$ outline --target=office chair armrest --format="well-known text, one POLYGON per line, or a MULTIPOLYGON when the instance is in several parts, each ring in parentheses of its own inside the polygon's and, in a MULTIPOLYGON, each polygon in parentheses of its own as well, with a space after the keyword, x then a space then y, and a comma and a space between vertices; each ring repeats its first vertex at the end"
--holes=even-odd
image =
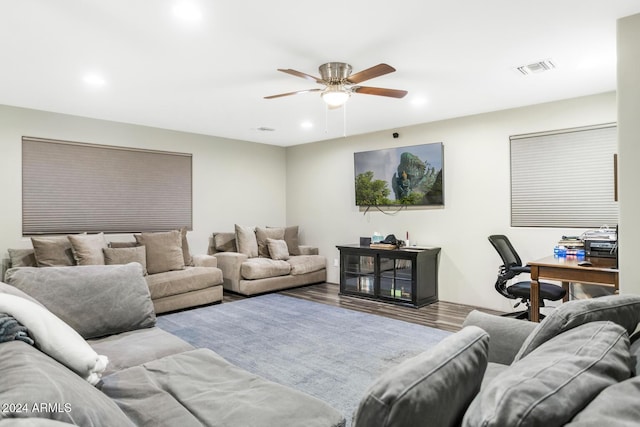
POLYGON ((509 268, 511 269, 510 270, 516 274, 516 275, 522 273, 530 273, 531 269, 529 266, 513 266, 509 268))
POLYGON ((525 340, 531 332, 537 325, 537 323, 493 315, 474 310, 467 317, 463 323, 463 327, 472 325, 480 327, 488 333, 490 337, 489 346, 489 362, 498 363, 508 365, 512 363, 515 356, 525 340))

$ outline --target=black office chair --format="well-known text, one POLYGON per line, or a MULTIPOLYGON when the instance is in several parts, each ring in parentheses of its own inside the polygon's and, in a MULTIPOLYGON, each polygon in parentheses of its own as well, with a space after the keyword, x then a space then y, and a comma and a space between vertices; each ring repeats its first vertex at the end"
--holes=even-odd
MULTIPOLYGON (((520 301, 514 305, 514 309, 522 303, 527 306, 527 310, 518 312, 508 313, 504 316, 514 317, 520 319, 530 319, 530 295, 531 281, 526 281, 520 282, 507 286, 508 281, 520 274, 530 272, 530 267, 522 265, 522 261, 507 237, 503 235, 490 235, 489 240, 499 254, 503 262, 499 269, 498 276, 495 285, 495 289, 502 295, 510 299, 520 299, 520 301)), ((567 292, 561 287, 554 284, 539 282, 540 306, 544 306, 544 300, 556 301, 562 299, 567 292)), ((545 318, 541 314, 540 319, 545 318)))

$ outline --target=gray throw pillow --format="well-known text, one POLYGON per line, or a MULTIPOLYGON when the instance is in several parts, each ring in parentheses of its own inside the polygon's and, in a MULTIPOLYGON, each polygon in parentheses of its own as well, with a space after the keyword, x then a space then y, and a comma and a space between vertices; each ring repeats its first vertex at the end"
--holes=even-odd
POLYGON ((461 424, 466 427, 519 426, 561 426, 568 422, 601 391, 618 382, 626 380, 631 374, 631 360, 628 337, 624 328, 611 322, 590 322, 567 331, 543 344, 499 374, 483 388, 470 405, 461 424))
POLYGON ((10 260, 10 267, 36 267, 37 263, 35 257, 35 253, 33 249, 8 249, 10 260))
POLYGON ((267 240, 268 253, 269 252, 271 258, 275 260, 288 260, 290 257, 288 248, 286 243, 284 240, 280 240, 269 238, 267 240))
POLYGON ((145 245, 146 255, 146 264, 148 273, 153 274, 176 270, 180 270, 185 268, 184 258, 182 246, 182 239, 180 231, 176 230, 167 232, 143 233, 134 236, 139 245, 145 245))
POLYGON ((143 275, 147 276, 146 261, 146 250, 145 246, 136 246, 134 247, 110 248, 104 248, 103 250, 105 262, 105 265, 121 265, 136 262, 141 264, 143 268, 143 275))
POLYGON ((6 274, 7 283, 16 287, 38 300, 50 311, 74 329, 85 339, 104 336, 153 326, 155 322, 155 312, 146 281, 142 273, 142 266, 136 262, 124 265, 94 266, 55 267, 45 269, 25 267, 8 270, 6 274))
POLYGON ((636 376, 617 384, 612 385, 605 389, 566 425, 573 427, 583 426, 598 427, 607 426, 626 427, 637 427, 640 422, 640 406, 638 403, 638 396, 640 396, 640 377, 636 376))
POLYGON ((34 250, 35 259, 38 267, 69 266, 75 265, 75 261, 72 250, 72 245, 66 236, 50 236, 46 237, 32 237, 31 239, 34 250))
POLYGON ((71 235, 67 236, 72 246, 72 252, 77 265, 105 265, 103 249, 108 246, 103 233, 99 233, 97 234, 85 234, 71 235))
POLYGON ((20 297, 28 300, 38 305, 43 306, 39 301, 27 294, 22 291, 14 286, 0 282, 0 294, 3 293, 20 297))
POLYGON ((257 240, 254 227, 247 226, 243 226, 236 224, 235 225, 236 244, 239 252, 246 255, 250 258, 258 257, 258 247, 257 240))
POLYGON ((263 257, 272 258, 268 247, 267 240, 270 239, 284 240, 284 228, 274 228, 256 227, 255 234, 258 246, 258 256, 263 257))
POLYGON ((514 360, 516 361, 522 358, 539 346, 559 334, 583 324, 595 321, 611 321, 625 328, 630 336, 634 332, 640 320, 640 296, 634 295, 612 295, 596 298, 570 301, 562 304, 542 321, 527 338, 516 355, 514 360))
MULTIPOLYGON (((47 418, 83 426, 133 426, 133 424, 112 400, 79 376, 50 357, 31 346, 21 342, 15 341, 0 345, 0 375, 2 382, 0 389, 0 402, 11 405, 5 406, 0 417, 12 417, 47 418)), ((27 425, 41 425, 35 422, 27 425)))
POLYGON ((371 386, 357 408, 352 423, 353 427, 385 426, 404 427, 412 427, 420 425, 445 427, 459 425, 463 414, 479 389, 487 364, 489 337, 487 333, 474 326, 470 326, 446 338, 435 347, 390 369, 371 386))

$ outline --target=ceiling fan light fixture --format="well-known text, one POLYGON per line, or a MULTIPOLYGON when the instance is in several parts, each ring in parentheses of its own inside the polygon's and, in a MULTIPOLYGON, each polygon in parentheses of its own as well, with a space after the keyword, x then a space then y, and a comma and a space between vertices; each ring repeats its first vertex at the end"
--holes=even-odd
POLYGON ((328 86, 321 94, 322 98, 328 106, 333 107, 340 107, 346 103, 350 96, 350 92, 341 86, 328 86))

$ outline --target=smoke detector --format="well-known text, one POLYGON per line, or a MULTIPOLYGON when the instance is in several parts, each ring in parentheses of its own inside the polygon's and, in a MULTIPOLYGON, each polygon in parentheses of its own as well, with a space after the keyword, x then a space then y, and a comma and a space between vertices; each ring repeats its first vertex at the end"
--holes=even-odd
POLYGON ((555 69, 556 67, 554 63, 548 59, 529 64, 520 66, 515 69, 523 75, 537 74, 555 69))

